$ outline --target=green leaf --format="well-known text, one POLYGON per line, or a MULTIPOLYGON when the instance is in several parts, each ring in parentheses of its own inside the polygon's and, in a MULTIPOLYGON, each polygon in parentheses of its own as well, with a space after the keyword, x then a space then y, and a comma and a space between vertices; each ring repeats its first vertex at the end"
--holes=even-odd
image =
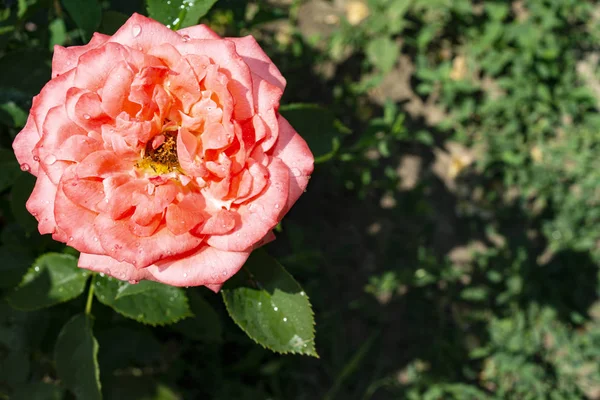
POLYGON ((67 39, 67 31, 65 23, 63 19, 58 18, 49 23, 48 28, 50 34, 50 38, 49 49, 52 51, 55 45, 64 45, 67 39))
POLYGON ((196 25, 200 19, 210 10, 217 0, 147 0, 146 3, 149 16, 175 30, 186 27, 196 25))
POLYGON ((90 272, 77 267, 77 258, 67 254, 47 253, 37 259, 25 275, 20 285, 11 293, 7 297, 7 301, 14 307, 21 310, 29 311, 52 306, 78 297, 84 290, 90 272))
POLYGON ((340 138, 341 134, 349 133, 349 129, 336 119, 332 113, 324 108, 314 104, 298 104, 283 105, 279 110, 280 114, 286 118, 294 128, 307 142, 315 158, 316 163, 324 162, 332 158, 339 149, 341 140, 340 138))
POLYGON ((125 316, 146 324, 155 325, 161 325, 170 324, 192 315, 188 305, 188 301, 184 289, 150 281, 143 281, 137 284, 132 284, 101 275, 94 276, 95 294, 99 301, 125 316))
POLYGON ((63 326, 54 348, 54 356, 57 374, 65 386, 73 392, 78 399, 92 400, 101 399, 100 371, 98 365, 97 357, 99 346, 93 335, 91 316, 84 314, 77 314, 63 326))
POLYGON ((40 382, 36 382, 18 387, 11 396, 11 400, 61 400, 63 397, 63 390, 58 386, 48 383, 40 382))
POLYGON ((0 105, 0 122, 6 125, 13 127, 19 128, 24 126, 26 122, 28 114, 20 107, 16 103, 12 101, 6 101, 0 105))
POLYGON ((250 338, 265 347, 279 353, 297 353, 318 357, 314 344, 314 321, 311 306, 307 296, 300 286, 288 272, 273 258, 261 249, 253 252, 241 271, 228 281, 222 289, 222 295, 229 314, 232 318, 246 333, 250 338))
POLYGON ((62 0, 63 5, 77 26, 83 30, 85 39, 89 40, 94 32, 97 30, 100 25, 102 18, 102 6, 98 0, 62 0))
POLYGON ((365 49, 367 57, 371 63, 378 68, 381 72, 386 73, 390 71, 394 66, 399 55, 399 47, 397 42, 386 36, 381 36, 369 42, 365 49))
POLYGON ((173 325, 173 329, 183 334, 189 338, 195 340, 209 342, 222 342, 222 325, 220 317, 206 300, 196 291, 189 291, 188 293, 191 310, 195 317, 185 319, 173 325))
POLYGON ((32 192, 35 185, 36 179, 34 176, 28 173, 23 173, 14 183, 11 192, 11 210, 15 219, 26 233, 31 233, 37 230, 38 225, 36 220, 25 207, 26 203, 32 192))
POLYGON ((13 287, 19 284, 27 270, 34 260, 34 257, 28 249, 21 247, 2 245, 4 246, 0 246, 0 258, 2 261, 0 264, 0 288, 4 289, 13 287))

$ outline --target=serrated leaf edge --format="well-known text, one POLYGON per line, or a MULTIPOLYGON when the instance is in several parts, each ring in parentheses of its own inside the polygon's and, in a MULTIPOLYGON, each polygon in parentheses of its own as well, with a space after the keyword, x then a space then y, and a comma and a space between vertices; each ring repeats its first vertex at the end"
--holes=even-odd
POLYGON ((241 326, 233 315, 230 309, 230 306, 226 298, 225 293, 229 289, 222 289, 221 294, 228 314, 234 322, 249 338, 262 347, 279 354, 295 354, 312 356, 318 359, 320 358, 317 352, 315 344, 316 334, 316 322, 314 317, 315 315, 308 294, 290 273, 275 259, 274 261, 281 266, 282 271, 290 277, 302 291, 307 302, 309 311, 312 318, 312 339, 310 342, 314 354, 301 351, 281 351, 270 348, 259 342, 253 337, 249 333, 243 326, 241 326))

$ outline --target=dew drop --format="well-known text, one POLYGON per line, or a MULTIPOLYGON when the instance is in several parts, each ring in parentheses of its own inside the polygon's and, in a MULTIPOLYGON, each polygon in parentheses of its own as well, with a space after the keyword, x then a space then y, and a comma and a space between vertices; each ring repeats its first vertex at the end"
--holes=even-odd
POLYGON ((301 296, 305 296, 305 292, 303 291, 301 291, 300 294, 301 296))
POLYGON ((258 302, 258 306, 262 306, 262 302, 258 302))
POLYGON ((48 165, 53 165, 57 160, 57 159, 54 155, 50 154, 44 160, 44 162, 48 165))
POLYGON ((131 279, 127 282, 129 282, 129 284, 138 284, 139 282, 140 281, 133 279, 131 279))
POLYGON ((69 241, 73 241, 74 239, 75 238, 71 236, 70 238, 69 236, 69 241))
POLYGON ((20 169, 23 171, 27 172, 31 169, 29 165, 30 164, 24 163, 20 165, 20 169))
POLYGON ((190 40, 190 36, 188 35, 184 35, 183 34, 182 39, 184 42, 188 42, 190 40))
POLYGON ((92 117, 88 114, 85 114, 83 115, 84 119, 88 120, 92 117))
POLYGON ((273 309, 274 311, 278 311, 278 307, 274 307, 273 309))
POLYGON ((141 26, 136 24, 132 28, 132 33, 133 37, 138 37, 140 34, 142 29, 141 26))
POLYGON ((279 204, 276 204, 275 207, 275 209, 279 209, 280 205, 279 207, 279 204))
POLYGON ((224 271, 220 274, 224 277, 227 276, 227 271, 224 271))
POLYGON ((95 237, 93 238, 94 242, 98 242, 99 238, 98 240, 98 237, 95 237))
POLYGON ((35 266, 34 270, 36 271, 34 272, 39 272, 40 271, 40 267, 39 266, 35 266))
POLYGON ((188 275, 189 274, 185 273, 183 274, 184 278, 187 278, 188 275))
POLYGON ((35 155, 34 154, 33 159, 34 161, 39 162, 40 160, 39 156, 35 155))
POLYGON ((287 322, 287 318, 285 316, 283 319, 283 322, 287 322))
POLYGON ((302 175, 302 173, 299 169, 294 167, 295 168, 291 168, 291 172, 294 177, 298 177, 302 175))

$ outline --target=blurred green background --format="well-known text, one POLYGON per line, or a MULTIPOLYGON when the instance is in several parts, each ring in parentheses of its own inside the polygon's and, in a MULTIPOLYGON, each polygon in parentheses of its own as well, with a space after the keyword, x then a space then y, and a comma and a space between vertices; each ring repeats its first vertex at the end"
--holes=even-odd
MULTIPOLYGON (((251 341, 227 316, 220 297, 202 288, 188 288, 189 298, 204 297, 197 319, 165 327, 142 326, 99 304, 94 305, 103 391, 105 399, 426 399, 600 399, 600 113, 600 2, 579 0, 352 0, 220 0, 201 21, 223 36, 254 35, 288 80, 281 111, 308 141, 318 162, 307 191, 279 228, 276 241, 267 247, 304 287, 313 304, 317 326, 316 346, 321 359, 271 353, 251 341)), ((10 143, 25 121, 32 99, 49 78, 52 45, 80 45, 94 30, 112 34, 132 12, 147 13, 143 0, 1 0, 0 17, 0 296, 8 294, 37 256, 49 251, 71 251, 41 235, 24 207, 34 179, 19 170, 10 143)), ((0 302, 0 399, 72 399, 57 380, 52 350, 61 325, 85 303, 84 298, 49 309, 26 313, 0 302)))

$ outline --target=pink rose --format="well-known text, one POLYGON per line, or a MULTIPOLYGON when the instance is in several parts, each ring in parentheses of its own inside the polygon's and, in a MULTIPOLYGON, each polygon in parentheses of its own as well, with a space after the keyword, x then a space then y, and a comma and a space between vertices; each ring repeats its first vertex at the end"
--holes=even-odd
POLYGON ((252 249, 273 238, 272 230, 304 191, 313 170, 313 157, 305 142, 277 111, 286 81, 253 37, 221 38, 203 24, 174 32, 154 20, 135 14, 112 37, 96 33, 88 45, 66 48, 56 46, 52 63, 52 78, 34 99, 27 124, 14 141, 13 147, 22 169, 38 177, 36 185, 26 207, 39 221, 39 231, 80 250, 79 266, 132 282, 147 279, 178 286, 204 285, 215 291, 242 267, 252 249))

